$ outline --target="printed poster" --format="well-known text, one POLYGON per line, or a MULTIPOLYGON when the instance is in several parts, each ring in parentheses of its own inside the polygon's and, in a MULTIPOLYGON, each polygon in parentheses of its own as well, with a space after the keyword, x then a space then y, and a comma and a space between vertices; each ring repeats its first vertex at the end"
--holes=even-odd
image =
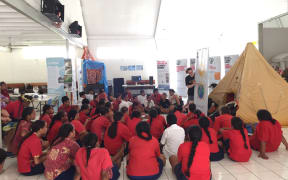
POLYGON ((169 90, 170 86, 169 68, 169 66, 168 61, 162 60, 164 61, 157 61, 157 70, 158 84, 158 88, 162 90, 169 90))
POLYGON ((208 88, 209 84, 208 80, 209 74, 208 68, 209 54, 209 49, 205 48, 204 49, 198 50, 197 53, 197 61, 195 77, 196 83, 197 84, 195 88, 194 100, 197 107, 200 110, 205 114, 207 115, 208 103, 208 88))
POLYGON ((228 73, 236 61, 239 57, 239 55, 227 55, 229 56, 224 56, 225 70, 225 75, 228 73))
POLYGON ((186 73, 187 63, 187 59, 180 59, 176 61, 176 65, 177 81, 177 89, 176 91, 179 96, 183 96, 186 97, 187 95, 187 88, 185 82, 186 73))
POLYGON ((190 66, 192 69, 194 73, 196 69, 196 58, 190 58, 190 66))
MULTIPOLYGON (((221 58, 220 56, 216 56, 214 57, 209 57, 209 61, 207 62, 209 62, 208 66, 209 72, 209 86, 214 83, 218 84, 221 79, 221 58)), ((210 89, 209 90, 210 92, 210 89)))

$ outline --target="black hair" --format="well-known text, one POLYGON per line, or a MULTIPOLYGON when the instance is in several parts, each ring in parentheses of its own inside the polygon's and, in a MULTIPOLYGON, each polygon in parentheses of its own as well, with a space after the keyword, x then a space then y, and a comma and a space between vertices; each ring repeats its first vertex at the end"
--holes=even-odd
POLYGON ((244 141, 244 146, 247 150, 248 148, 248 144, 247 146, 246 138, 244 132, 243 125, 244 127, 243 121, 238 117, 233 117, 231 121, 231 123, 234 129, 238 130, 240 131, 244 141))
POLYGON ((122 99, 126 99, 124 98, 129 94, 127 93, 123 93, 122 95, 122 99))
POLYGON ((131 115, 131 119, 136 118, 140 118, 141 117, 141 113, 138 111, 133 111, 131 115))
POLYGON ((51 123, 49 127, 49 131, 48 129, 49 132, 51 128, 52 128, 56 121, 60 121, 65 115, 65 111, 59 111, 52 119, 51 123))
POLYGON ((58 134, 54 139, 51 144, 51 146, 55 146, 65 140, 65 138, 67 138, 72 131, 73 133, 74 127, 73 129, 73 125, 69 124, 63 124, 60 128, 58 134))
POLYGON ((257 116, 259 121, 263 121, 267 120, 265 121, 269 121, 274 125, 276 122, 276 120, 272 118, 272 116, 270 112, 266 110, 262 109, 257 112, 257 116))
POLYGON ((83 104, 81 107, 80 111, 89 110, 89 105, 87 104, 83 104))
POLYGON ((174 124, 177 124, 177 117, 174 115, 176 114, 170 113, 167 115, 167 124, 170 126, 174 124))
POLYGON ((0 164, 3 164, 5 160, 7 157, 6 151, 5 150, 0 148, 0 164))
POLYGON ((98 96, 99 95, 95 94, 93 95, 93 99, 96 99, 98 96))
POLYGON ((22 115, 22 119, 25 120, 26 120, 26 118, 27 116, 32 114, 34 112, 34 108, 32 107, 27 107, 23 109, 22 115))
POLYGON ((20 150, 21 146, 25 140, 29 138, 33 133, 37 132, 41 129, 45 127, 46 123, 46 122, 42 120, 38 120, 38 121, 33 122, 31 126, 31 131, 23 137, 23 138, 20 142, 18 146, 18 151, 20 150))
POLYGON ((119 110, 124 114, 128 111, 128 108, 124 106, 119 110))
POLYGON ((190 67, 186 69, 186 74, 188 74, 188 70, 189 71, 193 69, 190 67))
POLYGON ((184 107, 180 105, 176 105, 175 107, 175 111, 178 111, 182 112, 183 108, 184 107))
POLYGON ((230 111, 228 107, 224 106, 221 108, 221 114, 230 114, 230 111))
POLYGON ((145 92, 143 89, 139 91, 141 92, 139 93, 145 92))
POLYGON ((45 104, 42 109, 43 109, 43 114, 42 112, 43 115, 46 114, 47 111, 51 108, 52 108, 52 106, 47 104, 45 104))
POLYGON ((116 112, 114 115, 114 121, 108 129, 108 136, 113 139, 116 137, 117 133, 118 126, 118 122, 122 119, 123 115, 121 112, 116 112))
POLYGON ((105 107, 105 99, 100 99, 98 103, 99 106, 101 106, 105 107))
POLYGON ((175 90, 173 89, 169 89, 169 92, 171 92, 175 93, 175 90))
POLYGON ((156 109, 152 108, 149 112, 150 122, 150 126, 151 126, 153 119, 157 117, 158 115, 158 113, 156 109))
POLYGON ((86 94, 84 93, 86 92, 80 92, 79 95, 80 97, 86 94))
POLYGON ((200 118, 202 113, 201 110, 198 109, 194 111, 196 112, 194 113, 197 117, 199 119, 200 118))
POLYGON ((86 163, 86 167, 88 166, 88 162, 90 158, 91 150, 96 147, 96 146, 98 139, 97 135, 93 133, 89 133, 83 138, 82 142, 83 146, 86 148, 87 157, 86 155, 87 162, 86 163))
POLYGON ((1 83, 0 81, 0 86, 4 85, 5 84, 6 84, 3 80, 1 83))
POLYGON ((63 104, 68 101, 69 101, 69 98, 67 96, 63 96, 61 99, 61 100, 63 104))
POLYGON ((109 109, 104 107, 102 107, 102 109, 101 107, 99 111, 102 116, 106 115, 109 111, 109 109))
POLYGON ((193 113, 196 111, 196 105, 193 103, 189 105, 189 111, 193 113))
POLYGON ((68 118, 69 122, 73 121, 78 113, 77 110, 72 109, 68 114, 68 118))
POLYGON ((153 91, 153 93, 158 92, 159 91, 156 87, 153 91))
POLYGON ((105 104, 105 108, 111 109, 110 108, 112 104, 110 103, 112 102, 106 102, 105 104))
POLYGON ((24 97, 23 99, 21 95, 19 98, 18 98, 20 102, 23 102, 24 100, 24 98, 29 100, 30 101, 34 100, 33 99, 33 97, 28 95, 24 95, 24 97))
POLYGON ((150 127, 148 123, 143 121, 142 121, 138 123, 136 127, 137 136, 140 138, 145 140, 148 141, 152 139, 152 136, 150 131, 150 127), (143 136, 143 132, 144 133, 148 136, 147 137, 143 136))
POLYGON ((198 145, 198 142, 201 141, 202 136, 202 132, 200 128, 201 127, 196 126, 192 126, 188 128, 188 133, 189 141, 193 142, 192 143, 192 145, 188 161, 187 167, 188 167, 185 173, 186 176, 190 177, 190 171, 189 171, 191 166, 193 162, 194 154, 195 156, 196 149, 198 145))
POLYGON ((86 104, 89 105, 89 103, 90 103, 88 99, 86 99, 86 98, 82 100, 82 105, 86 104))
POLYGON ((209 143, 212 144, 213 142, 211 138, 211 137, 210 133, 208 129, 210 125, 209 119, 206 117, 201 117, 199 120, 199 124, 202 129, 204 129, 205 132, 209 139, 209 143))

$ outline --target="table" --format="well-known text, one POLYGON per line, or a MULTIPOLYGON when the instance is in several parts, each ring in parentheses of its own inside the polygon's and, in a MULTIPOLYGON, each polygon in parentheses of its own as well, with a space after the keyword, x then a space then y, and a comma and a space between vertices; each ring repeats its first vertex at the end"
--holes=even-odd
POLYGON ((148 85, 123 85, 121 86, 125 89, 129 89, 132 95, 138 95, 140 94, 140 90, 144 90, 146 94, 153 94, 153 90, 155 89, 155 85, 151 85, 147 84, 148 85))

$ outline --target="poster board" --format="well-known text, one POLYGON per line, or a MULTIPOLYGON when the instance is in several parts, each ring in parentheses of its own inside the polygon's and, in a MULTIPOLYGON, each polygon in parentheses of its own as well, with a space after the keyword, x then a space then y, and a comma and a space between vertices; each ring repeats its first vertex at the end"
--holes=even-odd
POLYGON ((197 85, 196 85, 194 93, 195 93, 194 96, 195 103, 198 109, 202 111, 203 113, 207 115, 208 103, 208 88, 209 84, 208 79, 209 75, 208 66, 209 54, 209 50, 208 48, 204 48, 197 51, 197 61, 195 77, 197 85))
POLYGON ((239 57, 239 55, 226 55, 228 56, 224 56, 225 70, 225 74, 227 74, 230 70, 236 61, 239 57))
POLYGON ((177 91, 176 91, 179 96, 182 96, 187 97, 187 88, 185 82, 186 73, 187 63, 187 59, 180 59, 176 61, 176 65, 177 81, 177 91))
MULTIPOLYGON (((208 78, 209 80, 209 86, 214 83, 218 84, 221 79, 221 57, 219 56, 215 56, 213 57, 209 57, 209 61, 207 62, 209 62, 208 66, 209 72, 208 78)), ((209 94, 211 90, 209 87, 209 94)))
POLYGON ((157 61, 157 71, 158 85, 158 89, 165 90, 169 90, 170 86, 169 68, 169 66, 168 61, 164 60, 160 60, 162 61, 157 61))

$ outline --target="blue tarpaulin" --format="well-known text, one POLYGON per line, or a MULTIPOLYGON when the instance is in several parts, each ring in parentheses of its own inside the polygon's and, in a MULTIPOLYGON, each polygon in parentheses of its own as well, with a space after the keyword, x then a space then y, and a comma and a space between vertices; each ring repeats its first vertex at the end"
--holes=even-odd
POLYGON ((95 70, 98 74, 97 75, 101 74, 99 78, 98 76, 96 79, 97 83, 102 84, 104 85, 104 89, 107 95, 108 93, 108 82, 106 76, 106 68, 104 63, 100 62, 93 61, 89 60, 84 60, 83 63, 83 81, 86 85, 90 84, 88 78, 88 71, 91 70, 95 70), (98 73, 99 71, 101 73, 98 73))

